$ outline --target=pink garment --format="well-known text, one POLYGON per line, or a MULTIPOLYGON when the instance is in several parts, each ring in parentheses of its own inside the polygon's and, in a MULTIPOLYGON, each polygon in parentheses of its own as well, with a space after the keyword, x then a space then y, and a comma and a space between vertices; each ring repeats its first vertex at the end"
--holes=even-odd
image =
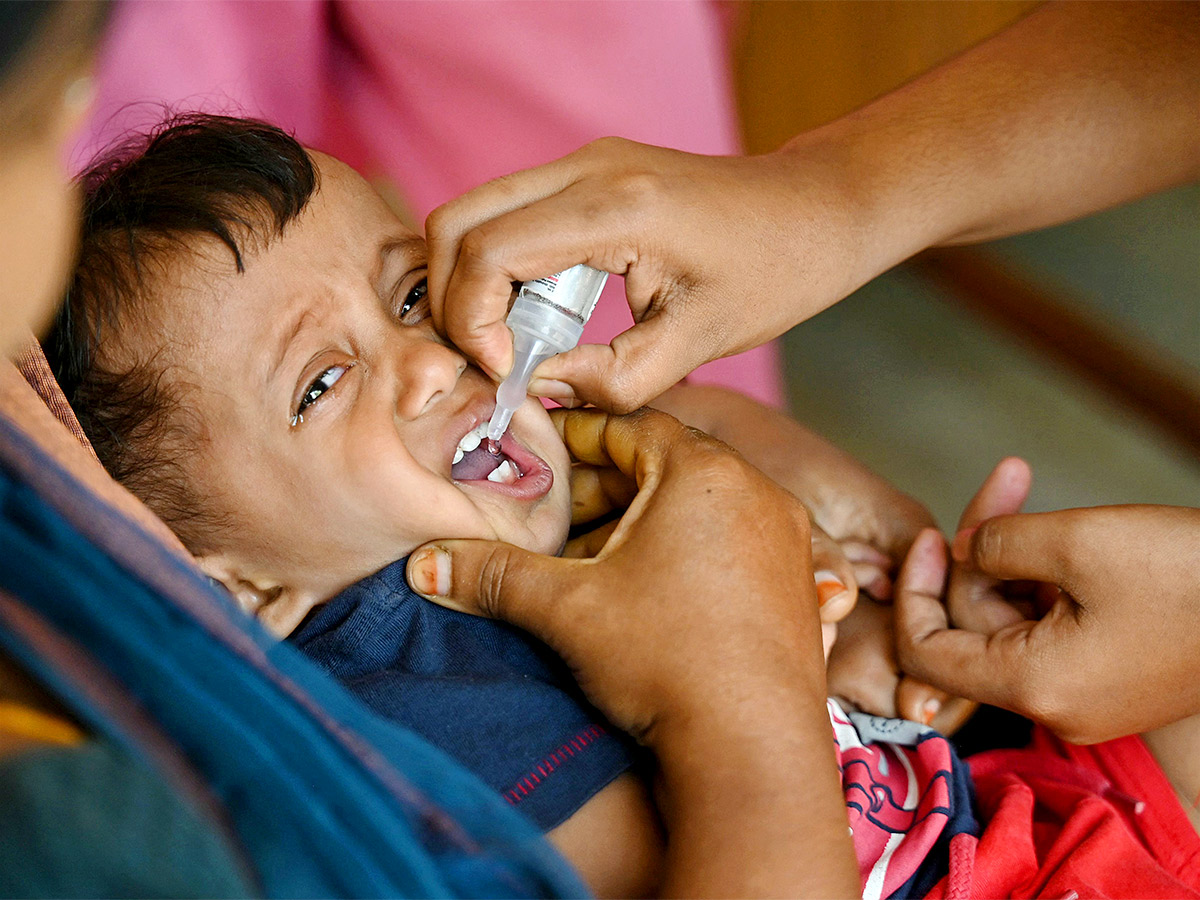
MULTIPOLYGON (((187 2, 128 0, 116 7, 109 40, 100 61, 99 96, 92 125, 75 159, 80 166, 93 152, 127 130, 157 123, 167 106, 174 111, 196 109, 262 117, 294 132, 301 141, 345 160, 369 177, 380 174, 395 184, 418 222, 434 207, 491 178, 557 158, 598 137, 610 134, 710 155, 739 152, 722 10, 712 2, 573 0, 569 2, 325 2, 321 0, 194 0, 187 2)), ((698 369, 693 381, 724 384, 778 407, 783 397, 777 350, 771 345, 698 369)), ((604 342, 631 324, 620 278, 612 279, 583 339, 604 342)))
POLYGON ((863 900, 908 896, 945 866, 946 848, 950 835, 974 827, 966 781, 954 774, 964 766, 955 756, 948 740, 927 726, 903 720, 877 717, 844 710, 832 697, 827 702, 834 735, 850 832, 859 866, 863 900))

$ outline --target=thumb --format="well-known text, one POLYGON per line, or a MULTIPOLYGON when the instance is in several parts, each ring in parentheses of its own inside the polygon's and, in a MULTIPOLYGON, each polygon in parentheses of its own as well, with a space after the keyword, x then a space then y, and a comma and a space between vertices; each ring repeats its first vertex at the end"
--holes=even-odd
POLYGON ((567 581, 571 568, 578 568, 584 561, 561 559, 531 552, 506 543, 476 540, 446 540, 423 545, 411 554, 406 569, 408 582, 412 589, 434 603, 467 614, 503 620, 539 635, 553 633, 554 623, 551 619, 559 615, 561 597, 569 588, 567 581), (555 597, 557 602, 547 603, 547 597, 555 597))
POLYGON ((970 563, 981 572, 993 578, 1003 580, 1030 580, 1061 584, 1071 576, 1070 554, 1063 551, 1075 541, 1075 526, 1078 521, 1077 511, 1065 510, 1053 512, 1005 515, 987 519, 970 535, 967 551, 970 563))
POLYGON ((695 356, 694 343, 675 331, 671 317, 664 314, 640 322, 613 338, 611 344, 585 344, 543 363, 538 370, 538 377, 566 383, 574 389, 574 398, 617 414, 629 413, 660 395, 708 359, 695 356))
POLYGON ((1032 658, 1036 659, 1038 651, 1030 646, 1031 623, 1016 625, 992 636, 950 627, 945 608, 939 600, 944 588, 947 566, 946 549, 942 536, 930 528, 919 535, 907 557, 896 585, 895 610, 896 647, 899 664, 907 675, 955 696, 1019 711, 1026 709, 1020 689, 1032 658))

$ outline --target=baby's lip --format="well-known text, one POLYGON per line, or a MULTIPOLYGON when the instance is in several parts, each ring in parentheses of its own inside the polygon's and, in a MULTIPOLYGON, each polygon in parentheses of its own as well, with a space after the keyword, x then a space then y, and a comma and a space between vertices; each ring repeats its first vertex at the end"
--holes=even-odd
MULTIPOLYGON (((511 427, 500 438, 500 452, 520 471, 520 477, 511 484, 484 480, 455 480, 451 471, 447 471, 447 475, 458 484, 480 488, 496 493, 507 495, 519 500, 533 500, 546 496, 553 484, 553 471, 543 459, 522 444, 513 434, 511 427)), ((485 400, 473 404, 459 416, 455 417, 454 426, 447 431, 446 442, 449 446, 445 456, 447 467, 452 470, 454 456, 462 437, 490 418, 495 406, 494 400, 485 400)))
POLYGON ((520 477, 512 483, 496 482, 485 480, 462 481, 456 482, 462 485, 474 486, 520 500, 537 500, 547 495, 552 487, 554 479, 553 471, 548 464, 537 455, 520 443, 509 430, 500 439, 500 451, 520 471, 520 477))

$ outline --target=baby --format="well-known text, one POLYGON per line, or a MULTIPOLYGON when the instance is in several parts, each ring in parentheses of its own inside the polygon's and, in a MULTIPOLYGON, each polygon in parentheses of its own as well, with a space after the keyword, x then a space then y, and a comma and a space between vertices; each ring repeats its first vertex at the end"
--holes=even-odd
MULTIPOLYGON (((495 457, 479 444, 495 402, 495 385, 434 331, 426 295, 424 240, 403 225, 361 177, 339 161, 306 150, 277 128, 246 120, 191 115, 122 151, 88 172, 81 260, 47 350, 65 391, 105 466, 175 530, 204 570, 275 634, 288 638, 377 711, 412 728, 454 756, 542 826, 599 894, 631 896, 652 892, 664 841, 646 787, 647 759, 587 704, 562 664, 537 642, 506 625, 460 615, 420 600, 404 584, 404 556, 437 537, 498 539, 550 555, 562 551, 571 519, 570 461, 546 410, 533 398, 518 409, 495 457)), ((928 852, 947 830, 973 828, 963 775, 946 742, 921 726, 896 720, 855 719, 832 708, 865 881, 873 871, 878 888, 927 883, 942 864, 928 852), (917 772, 915 793, 904 771, 917 772)), ((880 569, 887 557, 859 555, 860 572, 880 569)))

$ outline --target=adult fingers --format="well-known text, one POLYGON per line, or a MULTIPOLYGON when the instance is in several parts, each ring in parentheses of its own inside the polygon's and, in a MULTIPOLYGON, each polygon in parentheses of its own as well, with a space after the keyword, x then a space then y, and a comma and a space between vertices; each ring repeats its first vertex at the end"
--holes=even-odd
POLYGON ((464 237, 485 222, 534 203, 563 189, 575 181, 580 174, 576 154, 571 155, 536 168, 497 178, 437 208, 427 217, 425 231, 429 258, 428 273, 428 290, 436 324, 441 325, 447 286, 458 261, 460 249, 464 237))
POLYGON ((572 568, 587 565, 586 561, 564 559, 537 554, 505 543, 473 540, 433 541, 419 548, 410 556, 406 571, 408 581, 413 590, 435 603, 468 614, 504 620, 534 633, 558 633, 563 624, 557 621, 562 605, 544 602, 546 597, 561 596, 570 584, 572 568))
POLYGON ((702 323, 689 320, 686 299, 681 295, 685 288, 670 283, 654 296, 653 303, 663 308, 613 338, 609 344, 586 344, 549 359, 538 368, 536 386, 553 399, 582 401, 618 414, 632 411, 672 387, 697 367, 718 357, 727 349, 719 346, 711 329, 705 329, 702 323))
POLYGON ((440 304, 430 303, 435 325, 461 350, 501 376, 511 370, 511 336, 504 324, 513 283, 548 276, 580 263, 623 275, 638 255, 628 211, 614 208, 610 201, 597 203, 593 196, 594 187, 572 185, 560 193, 480 225, 463 237, 440 304), (548 230, 546 222, 559 223, 548 230))
POLYGON ((634 480, 615 468, 575 464, 571 470, 572 525, 579 525, 592 522, 617 510, 626 509, 636 495, 637 486, 634 480))
POLYGON ((992 578, 1008 581, 1023 580, 1046 582, 1069 587, 1066 583, 1074 574, 1074 552, 1087 538, 1080 530, 1087 527, 1087 519, 1082 522, 1077 510, 1061 510, 1052 512, 1003 515, 987 519, 968 537, 965 558, 966 563, 992 578))
POLYGON ((568 540, 561 555, 566 558, 584 559, 595 557, 603 550, 619 523, 616 519, 568 540))
POLYGON ((989 634, 1025 618, 998 593, 999 582, 989 574, 983 573, 965 562, 965 549, 974 530, 984 521, 995 516, 1017 513, 1027 498, 1033 474, 1025 461, 1014 456, 1000 461, 986 479, 963 512, 952 550, 958 564, 951 574, 946 603, 952 620, 958 627, 989 634))
POLYGON ((614 469, 637 482, 639 453, 643 458, 659 455, 684 427, 666 414, 647 411, 624 417, 615 417, 597 409, 551 410, 551 419, 564 443, 573 463, 603 469, 614 469))
POLYGON ((950 627, 946 610, 940 599, 944 586, 948 562, 944 540, 936 531, 928 530, 920 534, 902 568, 896 585, 895 608, 896 647, 900 665, 904 672, 953 695, 1021 712, 1027 712, 1027 698, 1024 693, 1031 664, 1048 661, 1044 655, 1030 645, 1037 622, 1021 622, 989 636, 950 627))
POLYGON ((822 623, 833 623, 839 621, 851 612, 857 599, 858 588, 853 566, 847 559, 840 546, 821 529, 813 525, 812 532, 812 554, 815 584, 822 623))
POLYGON ((649 408, 641 408, 625 415, 613 415, 594 408, 552 410, 551 418, 573 462, 602 469, 611 468, 634 480, 639 488, 671 460, 685 461, 688 451, 702 451, 720 448, 722 452, 737 455, 728 446, 704 433, 683 424, 669 414, 649 408))

